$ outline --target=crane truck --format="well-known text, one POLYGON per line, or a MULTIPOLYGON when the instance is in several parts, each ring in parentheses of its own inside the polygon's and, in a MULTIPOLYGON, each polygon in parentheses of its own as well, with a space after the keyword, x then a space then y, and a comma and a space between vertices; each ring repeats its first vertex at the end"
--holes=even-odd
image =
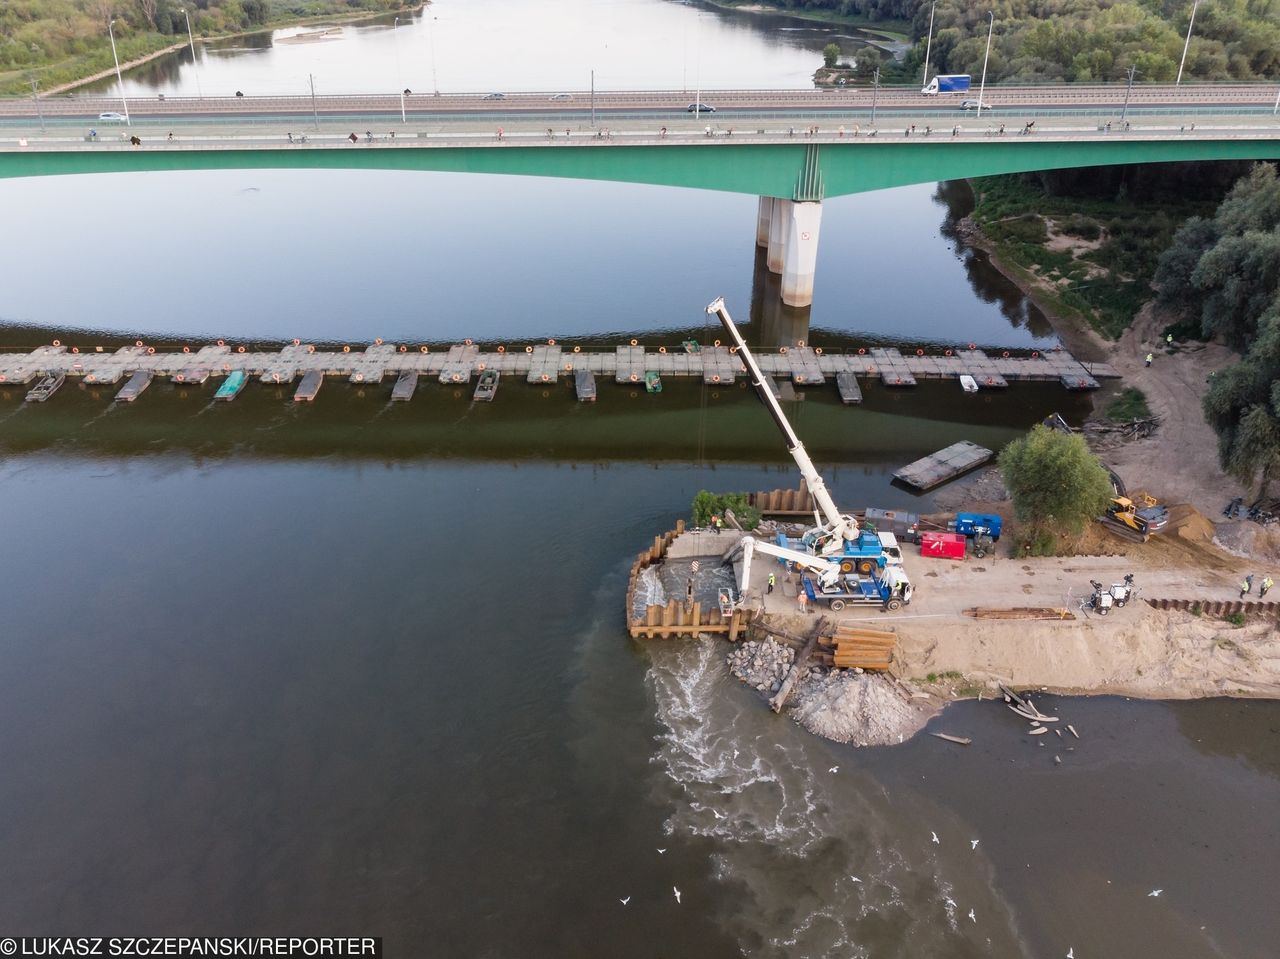
MULTIPOLYGON (((823 560, 832 567, 799 564, 819 571, 821 585, 834 587, 848 582, 838 577, 871 572, 876 583, 892 579, 898 592, 910 592, 911 586, 900 566, 900 552, 892 534, 880 535, 861 530, 855 517, 840 512, 822 478, 793 429, 744 339, 728 313, 723 298, 719 297, 706 307, 706 312, 717 316, 745 363, 753 385, 784 438, 788 451, 795 461, 816 504, 815 526, 807 531, 798 543, 804 549, 796 549, 789 540, 777 546, 750 539, 755 548, 794 562, 800 557, 823 560)), ((744 594, 749 584, 749 554, 744 539, 744 567, 742 589, 744 594)))
POLYGON ((901 566, 889 565, 867 577, 843 572, 841 562, 834 558, 829 559, 804 551, 746 536, 741 540, 742 562, 740 593, 744 597, 749 587, 752 561, 755 552, 761 552, 809 571, 812 575, 802 576, 801 585, 810 600, 827 602, 834 612, 853 605, 870 605, 893 611, 911 602, 913 587, 901 566))

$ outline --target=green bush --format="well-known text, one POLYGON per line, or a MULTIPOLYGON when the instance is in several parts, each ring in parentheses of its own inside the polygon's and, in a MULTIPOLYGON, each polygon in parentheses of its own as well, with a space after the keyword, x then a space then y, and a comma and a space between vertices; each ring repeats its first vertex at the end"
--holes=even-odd
POLYGON ((729 494, 718 494, 705 490, 700 490, 694 497, 692 505, 693 524, 698 527, 708 527, 712 525, 712 516, 717 515, 723 518, 726 510, 731 510, 741 525, 746 529, 755 529, 762 519, 759 511, 748 504, 746 495, 741 493, 729 494))
POLYGON ((1146 400, 1145 394, 1141 390, 1131 387, 1127 387, 1107 406, 1105 414, 1108 420, 1119 422, 1126 422, 1136 419, 1145 419, 1151 416, 1151 412, 1146 400))

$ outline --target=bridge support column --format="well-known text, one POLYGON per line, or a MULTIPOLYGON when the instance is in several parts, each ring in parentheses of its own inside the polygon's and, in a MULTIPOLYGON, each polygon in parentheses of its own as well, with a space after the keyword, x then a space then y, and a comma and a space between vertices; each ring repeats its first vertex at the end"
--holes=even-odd
POLYGON ((767 264, 769 271, 781 274, 784 268, 784 261, 787 238, 787 227, 790 220, 790 209, 792 201, 781 198, 772 198, 767 255, 767 264))
POLYGON ((812 305, 814 279, 822 208, 820 202, 799 202, 783 201, 787 203, 786 230, 781 296, 784 304, 795 307, 803 307, 812 305))
POLYGON ((769 244, 773 203, 773 197, 759 197, 756 242, 759 247, 767 248, 769 244))

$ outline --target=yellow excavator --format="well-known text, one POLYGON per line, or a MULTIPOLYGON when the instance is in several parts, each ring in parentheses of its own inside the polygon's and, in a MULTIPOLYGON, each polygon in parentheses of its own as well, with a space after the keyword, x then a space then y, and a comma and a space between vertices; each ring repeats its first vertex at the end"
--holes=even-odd
POLYGON ((1157 533, 1167 527, 1169 520, 1169 511, 1158 500, 1143 491, 1130 496, 1115 496, 1108 506, 1106 515, 1099 518, 1107 527, 1123 535, 1129 534, 1126 538, 1144 541, 1152 534, 1157 533))

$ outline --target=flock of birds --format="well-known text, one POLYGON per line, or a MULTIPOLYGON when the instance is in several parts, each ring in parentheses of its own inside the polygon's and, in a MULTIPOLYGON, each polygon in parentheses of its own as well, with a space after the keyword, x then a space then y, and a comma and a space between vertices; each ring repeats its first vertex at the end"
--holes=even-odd
MULTIPOLYGON (((682 901, 682 892, 677 886, 672 887, 675 900, 679 905, 682 901)), ((1163 888, 1156 888, 1147 894, 1148 899, 1158 897, 1163 893, 1163 888)), ((941 841, 936 831, 931 831, 931 840, 933 844, 941 845, 941 841)), ((980 839, 969 839, 971 851, 975 851, 980 843, 980 839)), ((976 924, 976 910, 972 907, 966 916, 976 924)), ((943 900, 949 908, 957 908, 954 900, 948 897, 943 900)), ((1074 947, 1069 947, 1064 959, 1074 959, 1074 947)), ((629 895, 624 898, 620 898, 619 902, 624 906, 628 905, 632 897, 629 895)), ((840 766, 836 765, 827 769, 830 774, 838 774, 840 766)), ((851 875, 850 880, 854 883, 864 883, 860 877, 851 875)), ((712 810, 717 820, 727 817, 716 810, 712 810)), ((667 848, 656 848, 657 854, 663 855, 667 852, 667 848)))

